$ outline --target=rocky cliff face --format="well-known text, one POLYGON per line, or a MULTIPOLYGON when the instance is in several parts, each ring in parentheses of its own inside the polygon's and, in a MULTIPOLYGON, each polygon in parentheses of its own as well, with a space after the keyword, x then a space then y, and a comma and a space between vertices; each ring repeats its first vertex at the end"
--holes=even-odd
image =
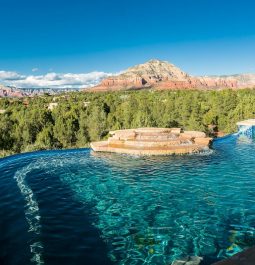
POLYGON ((163 90, 164 89, 210 89, 233 88, 231 89, 249 87, 255 87, 255 75, 244 75, 222 76, 216 76, 210 77, 206 76, 202 77, 192 77, 175 66, 167 62, 158 60, 151 60, 149 62, 132 67, 128 69, 122 74, 105 79, 98 85, 88 90, 91 91, 109 91, 133 89, 138 89, 151 88, 163 90))
POLYGON ((0 85, 0 97, 23 97, 27 95, 22 91, 18 89, 10 87, 5 87, 7 86, 0 85))
POLYGON ((32 88, 28 89, 22 88, 19 89, 14 87, 4 86, 0 84, 0 98, 5 97, 11 97, 15 98, 24 97, 31 97, 43 95, 46 93, 50 95, 56 95, 61 93, 65 93, 73 91, 77 91, 77 89, 62 88, 32 88))
POLYGON ((166 62, 157 60, 152 60, 146 63, 138 65, 130 68, 120 75, 111 77, 104 80, 97 86, 91 89, 96 91, 101 90, 115 90, 132 89, 149 88, 153 86, 157 86, 158 84, 162 84, 162 82, 176 81, 177 82, 184 83, 188 82, 190 77, 185 73, 175 66, 166 62))
POLYGON ((255 88, 255 74, 236 74, 238 75, 225 76, 221 77, 224 78, 225 80, 234 79, 237 83, 237 87, 240 88, 255 88))
MULTIPOLYGON (((120 75, 110 77, 105 79, 98 85, 94 87, 84 89, 84 91, 107 91, 128 90, 133 89, 135 90, 152 88, 157 90, 196 89, 218 89, 229 88, 233 89, 250 88, 255 88, 255 74, 245 74, 225 76, 199 76, 197 77, 191 76, 174 65, 164 61, 156 60, 151 60, 149 62, 132 67, 128 69, 120 75)), ((61 89, 46 89, 42 88, 38 89, 21 89, 10 87, 0 85, 0 97, 23 97, 27 96, 31 97, 45 94, 46 93, 52 95, 65 92, 76 91, 76 89, 69 89, 65 88, 61 89)))

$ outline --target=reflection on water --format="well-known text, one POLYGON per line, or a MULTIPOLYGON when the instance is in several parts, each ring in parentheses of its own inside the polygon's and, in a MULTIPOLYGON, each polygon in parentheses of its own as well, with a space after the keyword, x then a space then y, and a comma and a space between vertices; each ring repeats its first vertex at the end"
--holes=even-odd
MULTIPOLYGON (((44 236, 40 216, 40 207, 33 192, 35 188, 40 200, 40 191, 46 188, 41 186, 39 181, 33 184, 33 190, 29 185, 30 178, 39 178, 33 174, 35 169, 45 172, 60 181, 55 186, 57 193, 60 184, 71 190, 71 200, 79 202, 84 209, 89 209, 91 223, 99 232, 102 239, 107 245, 108 256, 113 263, 122 264, 170 264, 174 261, 189 256, 196 256, 203 257, 205 264, 210 264, 214 261, 230 256, 250 246, 255 244, 255 174, 253 168, 255 162, 254 147, 254 142, 245 143, 236 137, 228 137, 223 140, 215 141, 212 152, 200 154, 181 156, 149 157, 134 157, 126 155, 108 154, 96 154, 88 150, 47 153, 43 156, 39 156, 26 166, 20 167, 16 165, 14 176, 23 196, 26 206, 25 215, 29 225, 29 229, 44 236)), ((42 248, 44 242, 38 241, 39 237, 35 237, 30 246, 37 242, 41 246, 31 253, 37 255, 37 264, 42 264, 46 250, 42 248)), ((84 225, 77 216, 77 229, 84 225)), ((72 242, 77 249, 83 247, 77 242, 72 242)), ((3 168, 11 165, 12 161, 2 166, 3 168)), ((56 208, 56 219, 60 217, 56 208)), ((51 205, 43 206, 51 210, 51 205)), ((63 234, 65 238, 69 236, 63 234)))

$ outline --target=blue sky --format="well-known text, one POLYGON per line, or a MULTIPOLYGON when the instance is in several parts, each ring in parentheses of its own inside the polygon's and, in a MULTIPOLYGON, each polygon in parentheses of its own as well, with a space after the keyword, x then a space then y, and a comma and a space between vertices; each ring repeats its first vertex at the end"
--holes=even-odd
POLYGON ((26 75, 38 74, 43 75, 49 72, 64 73, 85 73, 93 71, 106 72, 117 72, 135 64, 142 63, 152 58, 156 58, 170 61, 189 73, 195 75, 225 74, 249 72, 255 72, 255 2, 251 0, 128 0, 90 0, 0 0, 0 8, 1 12, 0 21, 1 28, 0 35, 0 71, 13 71, 26 75), (35 67, 39 70, 32 72, 35 67))

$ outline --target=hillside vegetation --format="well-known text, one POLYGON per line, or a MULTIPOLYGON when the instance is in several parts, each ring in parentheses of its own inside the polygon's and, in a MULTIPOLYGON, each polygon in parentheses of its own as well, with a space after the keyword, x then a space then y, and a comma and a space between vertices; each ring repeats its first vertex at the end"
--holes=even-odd
POLYGON ((217 125, 218 129, 228 134, 236 130, 235 122, 248 118, 252 118, 255 111, 255 90, 245 90, 199 91, 135 91, 104 93, 72 93, 53 98, 52 96, 17 99, 9 99, 5 98, 0 100, 0 150, 2 156, 14 153, 47 149, 87 147, 89 142, 105 138, 110 130, 152 126, 157 127, 182 127, 187 130, 199 130, 208 132, 208 124, 217 125), (59 103, 50 111, 48 106, 52 102, 59 103))

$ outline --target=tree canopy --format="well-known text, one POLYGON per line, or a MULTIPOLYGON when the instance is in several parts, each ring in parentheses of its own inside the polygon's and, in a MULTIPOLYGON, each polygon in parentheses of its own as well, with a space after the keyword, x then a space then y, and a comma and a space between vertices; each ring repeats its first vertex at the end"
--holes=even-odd
POLYGON ((208 125, 217 126, 218 130, 228 133, 236 131, 236 122, 245 119, 254 117, 255 108, 255 90, 240 90, 202 91, 195 90, 163 91, 148 90, 134 91, 125 91, 102 93, 92 93, 76 92, 55 96, 44 96, 20 99, 6 98, 0 99, 0 109, 5 111, 0 112, 0 148, 2 155, 21 152, 47 149, 87 147, 90 141, 104 139, 110 130, 134 128, 139 127, 181 127, 187 130, 199 130, 209 133, 208 125), (58 103, 51 109, 47 108, 51 102, 58 103))

